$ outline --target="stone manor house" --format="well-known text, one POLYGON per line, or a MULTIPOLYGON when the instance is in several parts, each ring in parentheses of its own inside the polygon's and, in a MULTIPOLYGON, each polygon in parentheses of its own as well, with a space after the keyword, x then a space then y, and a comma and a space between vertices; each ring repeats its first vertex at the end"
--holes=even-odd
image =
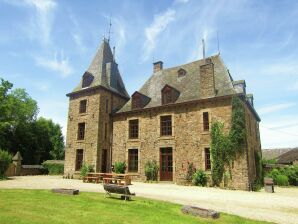
POLYGON ((246 94, 246 85, 244 80, 235 81, 225 66, 219 54, 189 63, 170 68, 163 68, 163 62, 159 61, 153 64, 153 73, 140 90, 134 92, 130 98, 127 92, 108 41, 104 39, 88 69, 83 75, 79 84, 73 91, 67 94, 69 98, 69 107, 65 159, 65 175, 76 176, 84 162, 94 166, 96 172, 110 172, 111 165, 119 161, 125 161, 127 165, 126 173, 140 174, 135 178, 141 181, 145 180, 144 164, 150 160, 156 160, 159 165, 158 181, 171 181, 178 184, 184 183, 189 163, 193 163, 196 168, 211 173, 212 162, 210 156, 210 131, 212 122, 218 120, 224 122, 226 132, 230 128, 232 110, 231 101, 233 96, 239 96, 242 100, 245 110, 247 130, 247 147, 242 155, 233 163, 232 173, 233 179, 231 185, 237 189, 250 190, 256 176, 255 153, 261 152, 261 148, 259 132, 259 123, 260 119, 253 106, 253 94, 246 94))

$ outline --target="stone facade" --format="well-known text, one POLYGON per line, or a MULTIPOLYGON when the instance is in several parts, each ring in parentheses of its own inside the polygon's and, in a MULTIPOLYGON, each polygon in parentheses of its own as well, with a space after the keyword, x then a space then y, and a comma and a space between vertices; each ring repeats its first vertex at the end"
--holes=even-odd
MULTIPOLYGON (((230 127, 232 110, 231 103, 231 97, 220 99, 214 99, 202 102, 192 103, 161 108, 126 114, 113 115, 113 155, 112 159, 113 163, 120 161, 125 161, 128 165, 128 149, 138 149, 138 168, 139 180, 144 181, 145 177, 144 167, 146 162, 150 160, 156 160, 160 165, 160 148, 169 147, 173 148, 173 182, 179 184, 185 183, 188 164, 193 163, 197 169, 205 170, 205 148, 210 148, 210 131, 203 131, 203 112, 208 112, 210 124, 214 121, 220 121, 225 123, 225 131, 228 132, 230 127), (171 136, 164 137, 160 136, 160 116, 171 115, 173 131, 171 136), (129 132, 129 120, 139 119, 139 139, 129 139, 128 130, 129 132)), ((257 141, 251 141, 252 138, 248 132, 248 147, 243 155, 236 160, 233 165, 232 174, 233 178, 230 187, 237 189, 249 190, 255 175, 255 169, 254 164, 249 164, 252 160, 250 156, 248 164, 247 156, 252 154, 252 149, 256 150, 260 150, 257 146, 257 141)), ((205 171, 210 175, 211 171, 205 171)), ((249 113, 247 108, 247 115, 249 113)))

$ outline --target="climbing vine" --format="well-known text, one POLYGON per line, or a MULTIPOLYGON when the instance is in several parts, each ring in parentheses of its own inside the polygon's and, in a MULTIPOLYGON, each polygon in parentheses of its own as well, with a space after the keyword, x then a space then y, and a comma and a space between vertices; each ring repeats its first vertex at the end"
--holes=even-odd
POLYGON ((232 162, 235 160, 237 155, 243 153, 246 142, 245 117, 245 111, 242 103, 239 97, 233 97, 232 102, 232 111, 231 128, 229 133, 227 134, 224 133, 224 123, 217 121, 213 122, 211 129, 211 146, 212 168, 212 181, 215 186, 219 186, 222 180, 226 165, 230 171, 232 162))

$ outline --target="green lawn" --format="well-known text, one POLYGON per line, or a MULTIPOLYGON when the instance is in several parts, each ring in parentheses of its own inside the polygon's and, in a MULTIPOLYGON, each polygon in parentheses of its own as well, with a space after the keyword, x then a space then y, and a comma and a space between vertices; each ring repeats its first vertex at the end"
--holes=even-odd
POLYGON ((255 223, 266 223, 246 219, 239 217, 221 213, 221 217, 215 221, 207 219, 198 218, 182 214, 180 211, 181 206, 176 204, 152 200, 145 199, 137 197, 131 201, 127 201, 111 198, 105 198, 105 194, 93 193, 86 193, 82 192, 77 196, 62 195, 56 194, 46 190, 0 190, 0 223, 3 224, 31 224, 36 223, 40 224, 55 223, 55 224, 62 223, 94 224, 103 223, 153 223, 157 224, 162 223, 175 223, 179 224, 184 223, 230 223, 244 223, 248 224, 255 223))

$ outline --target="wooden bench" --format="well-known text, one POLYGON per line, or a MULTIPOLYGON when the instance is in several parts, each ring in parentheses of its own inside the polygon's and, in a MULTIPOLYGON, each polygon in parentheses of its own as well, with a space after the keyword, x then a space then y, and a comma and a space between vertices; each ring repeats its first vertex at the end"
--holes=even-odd
POLYGON ((114 184, 103 184, 104 190, 105 190, 107 195, 109 195, 111 197, 112 192, 114 194, 119 194, 121 195, 121 199, 130 200, 131 198, 131 196, 135 196, 135 193, 131 193, 128 186, 121 186, 114 184))

